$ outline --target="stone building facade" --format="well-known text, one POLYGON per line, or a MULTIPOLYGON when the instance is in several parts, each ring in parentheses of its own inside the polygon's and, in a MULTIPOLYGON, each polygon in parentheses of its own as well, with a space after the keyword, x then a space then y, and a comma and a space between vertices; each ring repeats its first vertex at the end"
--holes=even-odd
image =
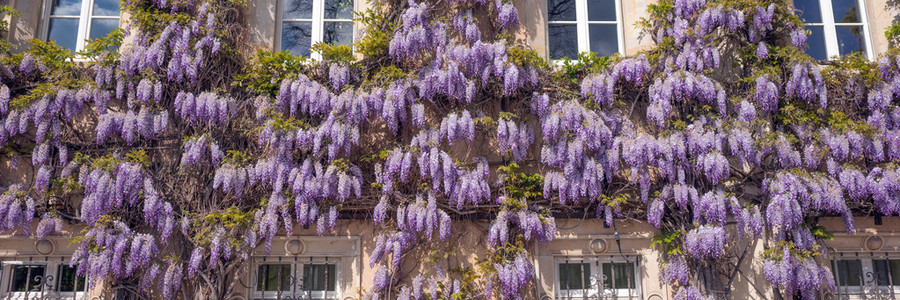
MULTIPOLYGON (((559 233, 554 241, 535 250, 536 283, 527 299, 581 299, 602 294, 617 299, 672 300, 672 289, 659 282, 658 251, 649 246, 656 229, 646 223, 629 220, 617 221, 614 228, 604 226, 601 221, 574 217, 557 219, 559 233)), ((243 280, 235 283, 235 292, 229 299, 282 299, 305 295, 320 299, 360 299, 376 271, 368 266, 369 254, 374 247, 377 228, 367 220, 342 220, 334 231, 319 237, 314 230, 298 228, 291 236, 282 235, 275 241, 268 256, 260 248, 241 272, 243 280), (306 290, 298 290, 295 278, 307 280, 306 290)), ((652 41, 635 27, 653 0, 514 0, 522 22, 515 37, 547 58, 556 59, 582 51, 633 54, 652 46, 652 41)), ((846 234, 841 219, 819 220, 835 235, 834 240, 827 242, 830 256, 821 258, 831 263, 839 288, 830 299, 859 298, 876 293, 900 299, 900 218, 867 218, 856 219, 856 234, 846 234)), ((111 297, 103 286, 90 286, 67 265, 74 248, 67 239, 79 232, 80 228, 67 228, 68 235, 59 235, 43 241, 14 234, 0 236, 0 299, 100 299, 111 297), (34 288, 33 281, 39 277, 53 282, 53 291, 34 288)), ((362 0, 307 0, 298 6, 299 0, 254 0, 248 6, 250 40, 255 47, 264 50, 290 50, 307 56, 309 45, 317 41, 349 42, 360 29, 350 19, 350 12, 365 10, 367 3, 362 0), (350 4, 352 8, 325 8, 335 2, 350 4)), ((832 56, 858 50, 873 59, 889 48, 883 31, 900 16, 900 7, 891 0, 803 0, 796 4, 827 13, 804 13, 809 22, 811 51, 818 55, 832 56), (829 12, 847 9, 847 5, 854 6, 859 17, 853 20, 839 19, 829 12), (853 36, 844 35, 848 28, 858 28, 853 36)), ((21 52, 31 39, 52 39, 74 50, 81 49, 84 39, 104 34, 128 17, 119 15, 118 9, 109 5, 117 0, 8 0, 6 4, 20 11, 20 17, 11 19, 9 39, 21 52)), ((719 281, 711 284, 730 287, 726 297, 734 299, 772 299, 775 294, 762 275, 761 255, 764 249, 761 240, 749 240, 735 248, 742 249, 739 271, 730 285, 719 281)), ((458 246, 450 254, 447 267, 472 266, 486 250, 487 221, 457 221, 453 226, 454 236, 448 244, 458 246)), ((13 170, 12 162, 0 160, 0 186, 19 181, 22 173, 13 170)), ((421 263, 427 253, 420 253, 422 260, 406 260, 403 270, 431 268, 421 263)))

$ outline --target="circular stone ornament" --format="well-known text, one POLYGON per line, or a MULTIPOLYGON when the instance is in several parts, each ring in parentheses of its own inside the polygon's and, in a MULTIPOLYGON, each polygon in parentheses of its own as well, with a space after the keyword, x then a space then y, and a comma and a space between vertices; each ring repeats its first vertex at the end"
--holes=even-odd
POLYGON ((290 254, 293 255, 299 255, 303 253, 304 248, 304 244, 299 240, 296 239, 288 241, 285 245, 285 251, 290 254))
POLYGON ((607 242, 603 239, 595 239, 590 241, 590 247, 593 253, 603 253, 607 251, 608 247, 608 246, 607 242))
POLYGON ((874 235, 866 238, 865 243, 865 248, 870 251, 876 251, 881 249, 884 245, 884 241, 880 236, 874 235))
POLYGON ((35 242, 35 250, 40 254, 44 255, 48 255, 52 253, 54 251, 55 247, 53 243, 51 241, 47 240, 39 240, 35 242))

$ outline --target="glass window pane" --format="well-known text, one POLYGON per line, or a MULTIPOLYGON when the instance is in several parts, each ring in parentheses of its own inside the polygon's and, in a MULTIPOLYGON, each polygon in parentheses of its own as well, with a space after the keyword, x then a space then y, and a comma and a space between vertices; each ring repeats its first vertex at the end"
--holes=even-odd
POLYGON ((825 46, 824 32, 824 28, 821 26, 807 26, 806 29, 809 33, 807 37, 807 48, 805 52, 813 58, 819 60, 823 60, 828 58, 825 46))
POLYGON ((312 19, 312 8, 313 4, 312 0, 284 0, 283 15, 283 19, 312 19))
POLYGON ((42 287, 41 281, 44 276, 45 266, 16 266, 13 272, 12 285, 11 289, 18 292, 31 291, 40 291, 42 287))
POLYGON ((62 16, 80 16, 81 12, 82 0, 52 0, 51 7, 51 15, 62 16))
POLYGON ((309 264, 304 266, 304 278, 303 276, 304 284, 303 289, 309 291, 335 291, 336 281, 336 265, 332 264, 309 264))
POLYGON ((325 22, 324 27, 324 32, 323 41, 328 44, 347 45, 352 44, 353 40, 353 22, 325 22))
POLYGON ((872 263, 874 270, 874 275, 878 286, 887 286, 889 282, 890 268, 888 260, 873 260, 872 263))
POLYGON ((267 265, 260 265, 258 269, 257 291, 289 291, 291 284, 291 266, 287 264, 271 264, 267 265))
POLYGON ((112 31, 118 27, 118 19, 93 19, 91 23, 91 27, 90 32, 89 39, 93 40, 94 39, 104 37, 108 35, 112 31))
POLYGON ((325 0, 324 6, 325 14, 324 19, 351 19, 353 16, 353 0, 325 0))
POLYGON ((65 47, 71 51, 75 51, 78 33, 79 20, 77 19, 51 18, 49 22, 48 39, 53 41, 58 45, 65 47))
POLYGON ((77 269, 70 267, 67 265, 60 265, 58 271, 57 279, 58 281, 58 291, 63 292, 77 292, 84 291, 85 287, 85 276, 77 276, 77 269))
POLYGON ((578 290, 590 288, 590 265, 587 263, 559 263, 559 284, 561 290, 578 290))
POLYGON ((794 0, 794 6, 799 10, 798 15, 808 23, 822 23, 821 11, 819 3, 820 0, 794 0))
POLYGON ((590 51, 595 52, 602 56, 607 56, 618 52, 618 42, 617 25, 613 24, 589 24, 590 47, 590 51))
POLYGON ((568 57, 573 59, 577 57, 578 52, 577 31, 576 25, 557 25, 551 24, 549 27, 549 53, 551 59, 560 59, 568 57))
POLYGON ((119 0, 94 0, 92 11, 93 16, 119 16, 120 13, 119 0))
POLYGON ((900 286, 900 260, 890 260, 889 263, 890 268, 891 280, 894 286, 900 286))
POLYGON ((588 2, 588 21, 616 21, 616 17, 615 0, 592 0, 588 2))
POLYGON ((857 0, 832 0, 832 7, 834 15, 834 19, 836 23, 856 23, 860 22, 859 14, 857 4, 857 0))
POLYGON ((843 56, 855 52, 865 52, 863 26, 836 26, 836 32, 839 48, 839 53, 843 56))
POLYGON ((634 280, 634 266, 629 263, 610 263, 606 264, 603 264, 604 286, 609 288, 620 289, 627 289, 635 287, 634 280))
POLYGON ((309 49, 311 45, 311 22, 284 22, 282 26, 282 37, 281 46, 282 50, 290 51, 294 55, 309 56, 310 52, 309 49))
POLYGON ((547 4, 548 6, 548 11, 549 21, 576 21, 576 7, 575 0, 548 0, 547 4))
POLYGON ((861 278, 862 275, 861 270, 861 264, 860 260, 841 260, 837 262, 837 277, 839 278, 838 283, 841 286, 860 286, 861 278))

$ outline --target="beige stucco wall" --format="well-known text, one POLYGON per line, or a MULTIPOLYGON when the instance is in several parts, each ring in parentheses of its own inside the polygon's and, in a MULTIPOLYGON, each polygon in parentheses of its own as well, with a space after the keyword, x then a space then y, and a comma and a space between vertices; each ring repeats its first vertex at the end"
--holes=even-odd
POLYGON ((888 51, 889 45, 884 34, 887 28, 895 21, 900 19, 900 5, 896 1, 888 0, 866 0, 866 9, 870 34, 872 39, 873 50, 876 56, 888 51))
POLYGON ((13 51, 20 52, 26 50, 30 45, 29 40, 37 38, 41 38, 41 20, 43 12, 42 0, 10 0, 9 5, 19 11, 20 15, 18 18, 12 18, 10 24, 10 35, 7 40, 12 43, 14 47, 13 51))

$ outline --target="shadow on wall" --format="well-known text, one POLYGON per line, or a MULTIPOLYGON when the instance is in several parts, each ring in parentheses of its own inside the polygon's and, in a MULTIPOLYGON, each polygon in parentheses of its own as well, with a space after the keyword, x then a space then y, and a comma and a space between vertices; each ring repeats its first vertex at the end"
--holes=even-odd
POLYGON ((276 15, 276 6, 267 1, 248 1, 248 10, 252 15, 247 18, 250 22, 247 27, 249 40, 252 42, 254 47, 264 48, 262 50, 272 51, 275 45, 276 15), (251 24, 256 24, 253 26, 248 26, 251 24))

